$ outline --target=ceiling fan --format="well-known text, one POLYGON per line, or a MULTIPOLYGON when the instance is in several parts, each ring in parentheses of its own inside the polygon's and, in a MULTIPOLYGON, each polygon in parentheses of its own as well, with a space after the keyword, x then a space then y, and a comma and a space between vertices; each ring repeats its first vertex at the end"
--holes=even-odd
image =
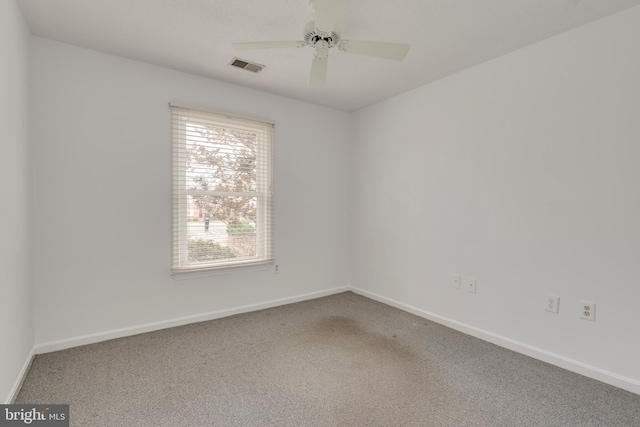
POLYGON ((409 49, 410 44, 353 40, 343 40, 336 26, 340 13, 342 0, 311 0, 314 7, 314 20, 308 23, 304 29, 304 40, 298 41, 272 41, 233 43, 233 47, 238 50, 252 50, 294 47, 299 48, 309 46, 313 48, 315 52, 313 57, 309 79, 309 86, 316 87, 324 86, 326 82, 328 55, 329 49, 335 47, 340 51, 399 61, 404 60, 409 49))

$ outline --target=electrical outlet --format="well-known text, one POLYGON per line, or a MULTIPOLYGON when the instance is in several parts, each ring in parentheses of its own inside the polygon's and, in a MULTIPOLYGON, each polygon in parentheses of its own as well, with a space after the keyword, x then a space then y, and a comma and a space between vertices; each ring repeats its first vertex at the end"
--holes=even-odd
POLYGON ((453 274, 451 278, 451 286, 455 288, 460 289, 461 287, 461 276, 459 275, 457 275, 453 274))
POLYGON ((549 294, 548 293, 545 297, 545 310, 549 312, 557 314, 559 311, 559 302, 560 298, 557 296, 549 294))
POLYGON ((476 293, 476 279, 472 278, 466 278, 465 281, 465 288, 467 292, 476 293))
POLYGON ((278 274, 280 272, 279 268, 279 264, 274 264, 273 267, 273 272, 274 274, 278 274))
POLYGON ((584 300, 580 300, 580 318, 591 321, 595 321, 595 312, 596 306, 595 302, 584 300))

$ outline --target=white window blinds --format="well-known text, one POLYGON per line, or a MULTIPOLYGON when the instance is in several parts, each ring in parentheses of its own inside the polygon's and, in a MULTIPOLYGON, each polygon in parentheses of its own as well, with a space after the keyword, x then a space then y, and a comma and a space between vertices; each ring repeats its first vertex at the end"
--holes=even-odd
POLYGON ((173 153, 173 251, 172 272, 179 272, 265 263, 272 261, 272 167, 274 125, 270 124, 217 114, 171 105, 173 153))

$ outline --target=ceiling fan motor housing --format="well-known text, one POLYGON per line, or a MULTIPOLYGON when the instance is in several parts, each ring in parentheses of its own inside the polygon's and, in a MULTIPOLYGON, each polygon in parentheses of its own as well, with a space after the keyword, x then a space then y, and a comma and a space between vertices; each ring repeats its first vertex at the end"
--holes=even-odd
POLYGON ((315 48, 324 50, 336 46, 341 40, 340 34, 334 30, 330 32, 324 32, 316 28, 315 21, 311 21, 305 26, 304 39, 306 43, 315 48), (323 42, 325 43, 318 43, 323 42))

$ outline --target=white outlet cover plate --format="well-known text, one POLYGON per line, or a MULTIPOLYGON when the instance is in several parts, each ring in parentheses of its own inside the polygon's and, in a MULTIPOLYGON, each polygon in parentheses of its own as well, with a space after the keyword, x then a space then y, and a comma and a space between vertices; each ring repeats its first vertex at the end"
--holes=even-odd
POLYGON ((580 318, 582 319, 591 321, 595 321, 596 310, 596 306, 595 302, 586 300, 579 300, 580 318))
POLYGON ((465 287, 467 292, 476 293, 476 279, 472 278, 466 278, 465 281, 465 287))
POLYGON ((554 295, 549 294, 545 295, 545 310, 549 312, 557 314, 559 311, 559 302, 560 298, 559 297, 555 295, 554 295))

